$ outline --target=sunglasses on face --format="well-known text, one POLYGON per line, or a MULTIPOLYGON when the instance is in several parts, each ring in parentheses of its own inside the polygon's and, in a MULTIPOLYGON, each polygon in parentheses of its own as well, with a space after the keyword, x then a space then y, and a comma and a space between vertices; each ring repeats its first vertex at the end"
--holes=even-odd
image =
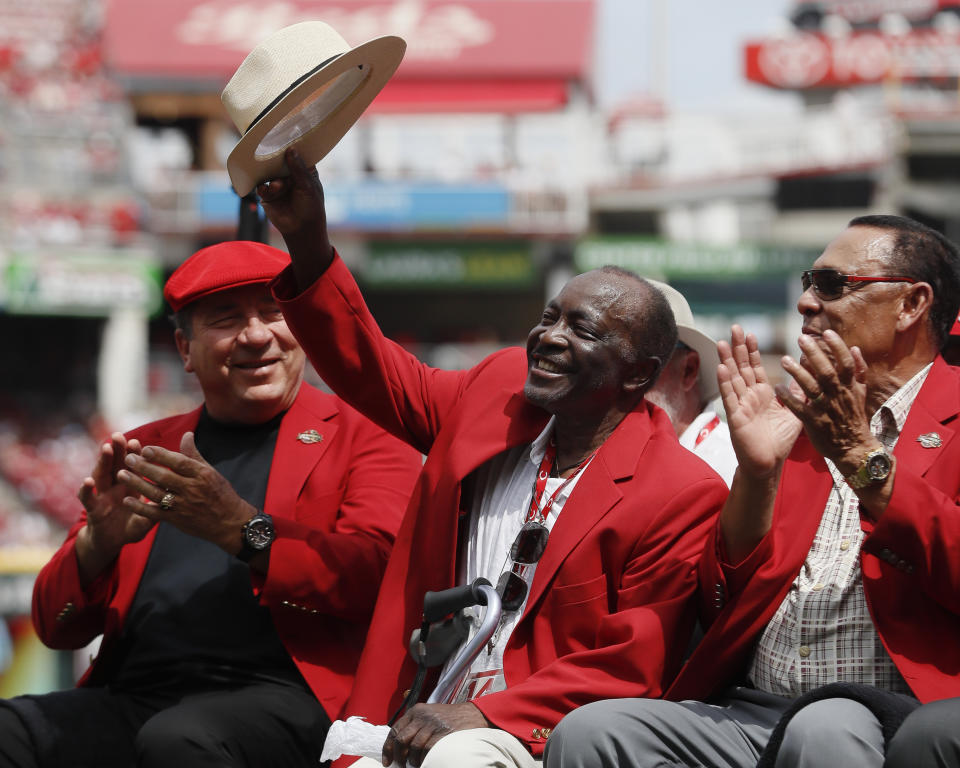
POLYGON ((805 270, 801 274, 802 285, 804 292, 812 287, 817 297, 825 301, 838 300, 843 294, 846 288, 852 288, 858 284, 865 284, 881 282, 896 282, 917 283, 915 279, 903 276, 864 276, 843 274, 834 269, 825 268, 805 270))
POLYGON ((524 523, 511 547, 510 554, 513 564, 511 570, 503 573, 498 581, 497 590, 501 597, 502 609, 506 611, 515 611, 522 605, 527 595, 528 587, 527 583, 517 572, 517 565, 531 565, 539 561, 544 552, 549 534, 549 529, 541 523, 534 521, 524 523))

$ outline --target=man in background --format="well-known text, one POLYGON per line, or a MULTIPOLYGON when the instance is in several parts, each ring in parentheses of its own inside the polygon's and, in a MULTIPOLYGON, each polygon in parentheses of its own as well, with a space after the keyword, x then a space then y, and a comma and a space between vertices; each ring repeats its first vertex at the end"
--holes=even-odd
POLYGON ((670 418, 681 444, 706 462, 730 485, 737 466, 737 459, 732 446, 728 427, 713 407, 719 392, 716 373, 719 360, 715 341, 697 328, 689 304, 681 293, 669 285, 653 280, 647 280, 663 293, 672 309, 678 329, 678 342, 661 375, 647 394, 647 399, 664 409, 670 418))

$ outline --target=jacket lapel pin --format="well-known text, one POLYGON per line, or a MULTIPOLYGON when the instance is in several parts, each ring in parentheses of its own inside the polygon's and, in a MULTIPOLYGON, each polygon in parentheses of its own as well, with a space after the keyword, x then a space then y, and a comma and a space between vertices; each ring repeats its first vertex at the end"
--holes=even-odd
POLYGON ((942 441, 940 435, 936 432, 931 432, 929 433, 921 434, 915 439, 925 448, 938 448, 942 446, 942 441))
POLYGON ((298 440, 305 444, 314 444, 322 441, 323 437, 316 429, 310 429, 296 435, 298 440))

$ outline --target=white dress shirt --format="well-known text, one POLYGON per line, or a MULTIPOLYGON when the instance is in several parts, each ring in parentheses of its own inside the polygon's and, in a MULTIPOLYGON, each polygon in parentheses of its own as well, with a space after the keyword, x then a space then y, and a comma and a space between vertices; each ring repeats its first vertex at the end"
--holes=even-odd
MULTIPOLYGON (((469 584, 479 577, 485 577, 495 586, 501 574, 512 569, 510 549, 526 518, 531 503, 536 476, 554 427, 555 418, 551 418, 544 430, 531 444, 510 449, 496 456, 476 471, 476 490, 471 505, 468 542, 460 565, 459 584, 469 584)), ((503 653, 510 636, 526 607, 525 601, 515 612, 504 611, 497 632, 475 660, 454 698, 453 702, 463 702, 506 688, 503 672, 503 653)), ((582 469, 556 497, 543 524, 551 530, 582 474, 582 469)), ((477 632, 484 607, 477 607, 466 611, 471 620, 470 634, 466 642, 477 632)), ((558 478, 549 477, 543 497, 548 498, 564 481, 558 478)), ((523 575, 528 595, 536 569, 536 564, 525 567, 523 575)))

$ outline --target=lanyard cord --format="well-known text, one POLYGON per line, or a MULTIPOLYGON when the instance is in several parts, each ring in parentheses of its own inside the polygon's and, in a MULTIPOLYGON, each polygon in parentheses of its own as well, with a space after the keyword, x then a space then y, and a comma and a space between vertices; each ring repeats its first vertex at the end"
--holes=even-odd
POLYGON ((563 490, 579 473, 596 454, 596 450, 582 460, 576 467, 574 472, 557 487, 541 507, 540 502, 546 492, 546 483, 550 473, 550 469, 555 460, 557 451, 554 441, 551 439, 546 449, 537 474, 530 506, 526 518, 526 522, 536 521, 541 523, 545 521, 555 500, 563 490))

